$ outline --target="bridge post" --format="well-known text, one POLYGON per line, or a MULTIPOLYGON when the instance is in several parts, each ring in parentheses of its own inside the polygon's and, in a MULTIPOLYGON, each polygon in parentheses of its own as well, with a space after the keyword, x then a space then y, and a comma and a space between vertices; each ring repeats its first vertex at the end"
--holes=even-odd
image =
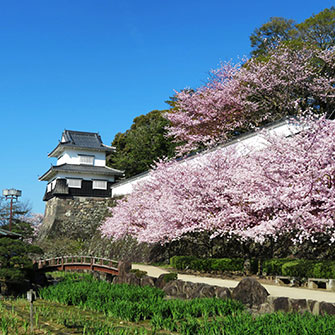
POLYGON ((61 269, 63 272, 64 268, 64 259, 62 256, 61 261, 61 269))
POLYGON ((93 258, 91 255, 90 262, 90 270, 93 271, 93 258))

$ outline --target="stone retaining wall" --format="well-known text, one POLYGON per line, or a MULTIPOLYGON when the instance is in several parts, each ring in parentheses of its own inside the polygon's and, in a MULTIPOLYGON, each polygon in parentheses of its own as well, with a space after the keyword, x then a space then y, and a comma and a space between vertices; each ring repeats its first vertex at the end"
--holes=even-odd
POLYGON ((279 311, 286 312, 294 312, 303 313, 308 312, 317 315, 335 315, 335 303, 321 302, 313 300, 301 299, 296 299, 285 297, 274 297, 269 295, 265 288, 254 279, 250 278, 245 278, 234 288, 230 288, 208 285, 208 284, 188 282, 180 280, 175 280, 168 282, 164 282, 164 274, 157 278, 146 276, 139 277, 134 273, 129 272, 131 267, 128 262, 120 262, 119 267, 119 276, 113 278, 113 283, 125 283, 133 285, 158 287, 162 289, 169 297, 185 299, 216 297, 222 299, 233 299, 238 300, 244 304, 251 313, 258 314, 270 313, 279 311))
POLYGON ((95 232, 97 228, 108 213, 108 208, 112 206, 114 200, 109 198, 87 198, 83 197, 73 198, 65 198, 63 199, 55 197, 46 202, 45 217, 40 232, 40 239, 47 237, 52 238, 65 236, 69 238, 82 238, 80 239, 90 238, 95 232))

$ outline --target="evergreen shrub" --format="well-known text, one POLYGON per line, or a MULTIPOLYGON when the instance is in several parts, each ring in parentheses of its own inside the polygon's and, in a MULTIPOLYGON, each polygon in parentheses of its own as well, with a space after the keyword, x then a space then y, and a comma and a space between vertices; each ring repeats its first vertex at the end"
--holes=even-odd
POLYGON ((262 262, 262 270, 263 274, 270 275, 283 275, 282 272, 282 266, 285 264, 293 261, 293 259, 290 259, 285 258, 281 259, 272 259, 266 260, 262 262))
MULTIPOLYGON (((264 260, 262 263, 262 273, 265 275, 274 275, 302 278, 316 278, 335 279, 335 261, 308 260, 298 259, 279 258, 277 259, 264 260)), ((170 265, 177 270, 190 270, 206 272, 214 271, 229 272, 243 272, 244 268, 244 258, 222 258, 202 259, 191 256, 173 256, 170 260, 170 265)), ((258 259, 251 259, 251 273, 256 274, 258 270, 258 259)))
POLYGON ((163 279, 165 283, 167 283, 171 281, 179 279, 178 278, 178 274, 173 272, 168 273, 164 274, 163 275, 163 279))
POLYGON ((309 268, 309 265, 310 261, 300 260, 295 260, 286 263, 282 265, 282 275, 285 276, 293 277, 304 278, 310 277, 310 274, 314 271, 310 271, 313 270, 309 268))
POLYGON ((138 278, 142 278, 147 275, 147 271, 142 271, 138 269, 131 269, 130 272, 136 274, 134 275, 138 278))
POLYGON ((190 269, 196 271, 223 271, 221 272, 230 271, 238 271, 242 272, 243 270, 244 260, 241 258, 224 258, 202 259, 191 256, 173 256, 170 260, 170 265, 178 270, 185 270, 190 269))
POLYGON ((270 275, 278 275, 294 277, 303 278, 323 278, 327 279, 331 278, 335 279, 335 261, 328 261, 295 259, 273 259, 271 260, 264 261, 263 266, 263 273, 270 275))
POLYGON ((318 261, 314 263, 313 270, 313 278, 335 278, 335 262, 333 261, 321 261, 323 262, 318 261))

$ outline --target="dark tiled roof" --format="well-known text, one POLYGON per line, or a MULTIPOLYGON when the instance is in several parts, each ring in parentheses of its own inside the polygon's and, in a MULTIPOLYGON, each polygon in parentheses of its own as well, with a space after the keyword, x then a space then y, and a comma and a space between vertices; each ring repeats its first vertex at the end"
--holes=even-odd
POLYGON ((83 148, 83 147, 90 148, 95 148, 99 149, 103 147, 103 144, 100 136, 98 133, 84 132, 68 130, 63 131, 62 140, 61 144, 62 143, 66 144, 70 144, 73 146, 77 146, 83 148))
POLYGON ((69 148, 82 149, 107 152, 113 152, 116 148, 109 146, 103 144, 100 135, 97 133, 77 131, 68 130, 64 130, 61 142, 57 146, 57 147, 50 152, 48 156, 51 157, 57 157, 57 155, 61 154, 62 150, 67 147, 69 148))
POLYGON ((39 176, 39 180, 47 180, 49 179, 44 179, 48 176, 56 174, 58 172, 68 172, 85 173, 95 175, 117 176, 121 176, 123 175, 123 171, 118 170, 107 167, 99 166, 82 165, 68 164, 64 164, 56 166, 52 166, 45 174, 40 177, 39 176))

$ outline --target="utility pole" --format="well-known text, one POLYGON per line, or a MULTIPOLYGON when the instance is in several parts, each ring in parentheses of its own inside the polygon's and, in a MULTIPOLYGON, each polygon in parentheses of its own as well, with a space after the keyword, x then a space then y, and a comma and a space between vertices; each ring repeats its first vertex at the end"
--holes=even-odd
POLYGON ((12 225, 13 207, 13 200, 16 200, 16 202, 21 195, 22 195, 22 191, 21 190, 17 190, 12 188, 13 189, 4 189, 2 193, 5 198, 7 199, 5 200, 10 199, 10 210, 9 227, 9 231, 11 231, 12 225))

